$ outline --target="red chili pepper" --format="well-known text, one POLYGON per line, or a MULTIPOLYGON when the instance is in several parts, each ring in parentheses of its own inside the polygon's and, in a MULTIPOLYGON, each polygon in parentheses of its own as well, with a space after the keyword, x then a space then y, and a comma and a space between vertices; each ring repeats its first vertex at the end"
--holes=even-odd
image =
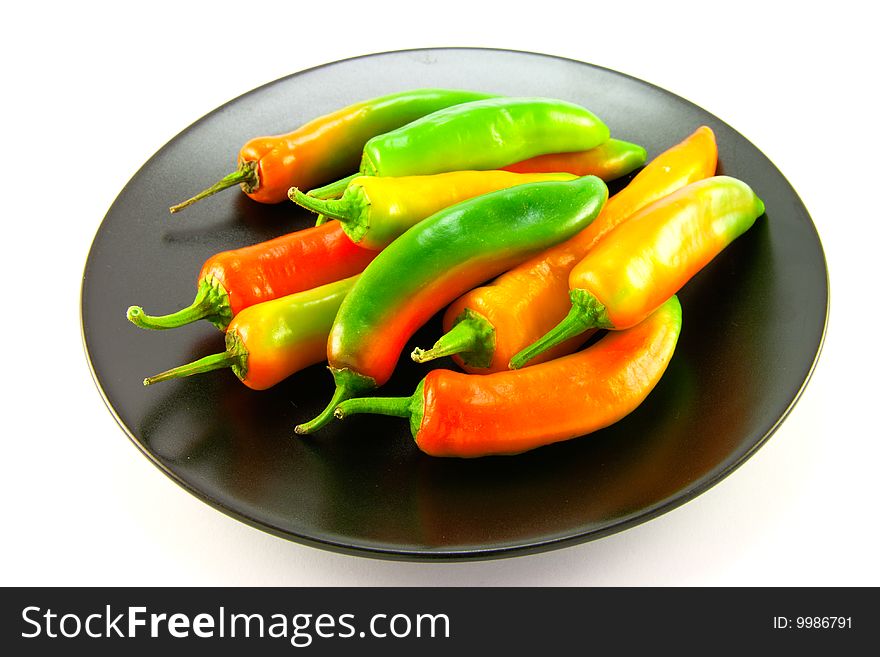
POLYGON ((421 451, 434 456, 476 457, 488 455, 515 454, 589 433, 615 423, 638 407, 660 380, 673 354, 681 330, 681 305, 674 295, 647 319, 633 328, 609 333, 594 345, 578 353, 521 370, 482 375, 464 374, 447 370, 434 370, 425 377, 411 397, 388 398, 362 397, 341 402, 333 413, 338 418, 357 413, 375 413, 409 418, 412 435, 421 451))
POLYGON ((136 305, 128 309, 127 318, 142 329, 171 329, 205 318, 224 331, 234 316, 244 309, 256 304, 310 289, 359 274, 379 252, 361 248, 350 241, 338 221, 332 221, 317 227, 312 227, 244 248, 222 252, 208 259, 203 266, 197 280, 198 289, 195 300, 189 307, 165 316, 148 316, 136 305))

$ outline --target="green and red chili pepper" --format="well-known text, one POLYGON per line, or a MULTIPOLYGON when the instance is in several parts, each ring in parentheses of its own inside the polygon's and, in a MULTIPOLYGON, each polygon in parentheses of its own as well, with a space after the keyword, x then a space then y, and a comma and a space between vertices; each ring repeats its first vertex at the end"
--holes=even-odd
POLYGON ((433 89, 416 89, 392 94, 359 102, 315 119, 287 134, 258 137, 247 142, 238 154, 238 169, 195 196, 170 208, 173 213, 224 189, 238 185, 252 199, 265 203, 278 203, 287 199, 288 188, 295 186, 306 189, 347 174, 357 168, 365 144, 370 138, 402 126, 418 118, 449 106, 492 97, 491 94, 459 90, 433 89))
POLYGON ((539 251, 570 237, 588 225, 598 214, 607 197, 607 187, 597 177, 583 177, 567 182, 542 182, 520 185, 474 198, 441 211, 410 229, 383 251, 367 268, 340 308, 329 337, 327 357, 337 387, 328 406, 316 419, 297 427, 298 433, 309 433, 321 427, 332 418, 333 409, 342 400, 380 386, 388 380, 407 341, 418 328, 440 309, 467 289, 502 272, 539 251))

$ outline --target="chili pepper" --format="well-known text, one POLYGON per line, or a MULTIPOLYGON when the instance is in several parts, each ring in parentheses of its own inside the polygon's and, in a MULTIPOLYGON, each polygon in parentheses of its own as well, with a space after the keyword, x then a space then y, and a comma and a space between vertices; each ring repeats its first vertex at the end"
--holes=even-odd
POLYGON ((326 356, 326 344, 330 329, 342 300, 354 285, 357 276, 349 278, 246 308, 231 321, 226 331, 224 352, 207 356, 196 361, 144 379, 146 385, 229 367, 246 386, 256 390, 267 389, 303 368, 323 361, 326 356))
MULTIPOLYGON (((449 306, 444 316, 444 334, 430 350, 415 349, 412 356, 418 363, 453 354, 457 363, 469 372, 484 373, 506 370, 511 357, 542 336, 565 317, 570 307, 568 281, 570 271, 606 234, 641 208, 694 181, 713 175, 717 161, 717 148, 713 132, 704 125, 680 143, 657 156, 621 191, 608 201, 597 219, 580 233, 504 274, 490 284, 470 291, 449 306)), ((538 356, 537 362, 549 360, 572 352, 590 336, 584 334, 561 343, 538 356)))
MULTIPOLYGON (((594 148, 609 139, 608 127, 591 112, 580 106, 559 100, 542 98, 508 98, 502 97, 475 101, 445 108, 416 120, 400 128, 372 138, 364 146, 359 174, 374 176, 396 176, 425 175, 462 170, 492 170, 545 153, 582 151, 594 148)), ((336 196, 344 190, 346 184, 344 180, 310 191, 309 195, 321 198, 336 196)))
POLYGON ((375 256, 376 252, 355 246, 345 234, 340 224, 334 221, 321 226, 304 229, 259 244, 215 254, 205 262, 198 277, 196 298, 190 306, 166 316, 148 316, 136 305, 127 310, 127 318, 141 329, 166 329, 175 328, 205 318, 223 331, 234 316, 247 307, 315 287, 360 273, 375 256))
POLYGON ((308 209, 339 221, 349 238, 360 246, 371 249, 382 249, 413 225, 441 210, 464 200, 490 192, 525 183, 552 180, 572 180, 575 175, 564 173, 521 174, 495 170, 491 171, 461 171, 421 176, 387 177, 359 176, 351 181, 340 199, 323 200, 310 197, 295 188, 291 188, 291 200, 308 209))
POLYGON ((440 211, 407 231, 390 245, 368 266, 340 309, 328 340, 327 356, 337 388, 329 405, 317 418, 296 428, 298 433, 309 433, 327 423, 339 401, 382 385, 388 380, 407 341, 431 316, 465 290, 504 271, 538 251, 563 240, 581 230, 595 218, 607 198, 607 188, 599 178, 588 176, 565 182, 540 182, 521 185, 476 197, 440 211))
POLYGON ((505 170, 518 173, 567 172, 579 176, 594 175, 608 182, 628 174, 645 164, 647 157, 647 151, 639 145, 612 138, 602 144, 589 150, 565 153, 551 153, 537 156, 501 168, 505 170))
POLYGON ((385 398, 356 398, 341 402, 333 413, 339 418, 358 413, 375 413, 409 418, 411 432, 419 449, 432 456, 474 457, 515 454, 556 442, 584 435, 613 424, 637 408, 660 380, 673 354, 681 329, 681 305, 674 295, 643 322, 625 331, 610 332, 595 344, 580 352, 519 371, 505 371, 482 376, 434 369, 420 383, 411 397, 385 398))
POLYGON ((217 192, 238 184, 254 200, 265 203, 277 203, 287 199, 287 190, 292 186, 307 188, 331 180, 357 168, 363 147, 371 137, 399 127, 442 108, 493 96, 489 94, 467 91, 435 89, 421 89, 392 94, 360 102, 315 119, 287 134, 258 137, 247 142, 238 153, 238 169, 197 195, 169 209, 173 213, 217 192))
POLYGON ((572 269, 569 279, 571 309, 564 319, 540 339, 513 357, 509 363, 512 368, 519 368, 536 355, 591 328, 625 329, 638 323, 673 294, 729 244, 752 226, 756 219, 764 213, 764 204, 744 182, 725 176, 718 176, 693 183, 646 207, 616 229, 612 235, 598 244, 572 269))

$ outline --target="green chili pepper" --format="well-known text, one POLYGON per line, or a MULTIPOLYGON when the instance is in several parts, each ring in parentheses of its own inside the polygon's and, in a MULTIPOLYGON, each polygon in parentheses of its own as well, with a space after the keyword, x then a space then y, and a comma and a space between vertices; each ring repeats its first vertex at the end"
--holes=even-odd
POLYGON ((407 341, 429 318, 463 292, 582 230, 597 216, 607 198, 607 188, 599 178, 588 176, 570 181, 529 183, 479 196, 441 211, 414 226, 393 242, 368 266, 340 308, 328 340, 328 362, 336 383, 336 390, 328 407, 314 420, 296 428, 298 433, 310 433, 330 420, 338 402, 382 385, 388 380, 407 341))
MULTIPOLYGON (((466 103, 434 112, 397 129, 372 138, 365 144, 360 169, 361 175, 382 176, 426 175, 459 170, 483 170, 496 169, 542 154, 590 150, 608 140, 609 131, 606 125, 590 111, 577 105, 559 100, 542 98, 491 98, 466 103)), ((348 179, 309 191, 310 195, 320 198, 328 198, 340 195, 347 185, 348 179)))

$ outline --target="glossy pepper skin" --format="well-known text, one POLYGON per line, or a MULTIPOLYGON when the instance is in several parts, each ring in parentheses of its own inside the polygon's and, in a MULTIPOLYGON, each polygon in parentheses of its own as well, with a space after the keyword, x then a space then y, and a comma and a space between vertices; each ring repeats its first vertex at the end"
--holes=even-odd
POLYGON ((327 337, 339 307, 356 280, 356 276, 249 307, 237 315, 228 326, 225 338, 227 350, 145 379, 146 385, 229 367, 244 384, 253 390, 265 390, 304 368, 325 359, 327 337))
MULTIPOLYGON (((693 182, 713 175, 717 164, 717 147, 714 135, 708 127, 701 127, 681 142, 660 154, 635 176, 626 187, 610 199, 594 222, 575 236, 503 274, 491 283, 468 292, 450 305, 444 316, 444 334, 430 350, 416 349, 412 358, 420 363, 450 354, 462 368, 471 373, 488 373, 506 370, 512 357, 545 334, 566 316, 571 306, 569 298, 569 275, 574 266, 608 233, 643 207, 693 182)), ((560 357, 577 349, 590 335, 584 334, 566 340, 536 357, 534 363, 560 357)))
POLYGON ((407 341, 428 319, 465 290, 504 271, 538 251, 569 237, 589 224, 599 212, 607 197, 607 188, 597 177, 583 177, 567 182, 544 182, 525 184, 479 196, 441 211, 410 229, 384 250, 367 268, 340 308, 329 337, 327 351, 329 365, 336 383, 336 390, 330 404, 318 418, 297 428, 297 433, 309 433, 329 421, 339 401, 382 385, 388 380, 407 341))
POLYGON ((611 138, 591 150, 563 153, 551 153, 540 155, 503 167, 504 170, 519 173, 566 172, 579 176, 594 175, 608 182, 628 174, 645 164, 648 154, 643 147, 626 141, 611 138))
POLYGON ((461 90, 417 89, 388 95, 356 103, 308 122, 290 133, 253 138, 241 148, 238 158, 238 169, 196 196, 171 208, 171 212, 176 212, 201 199, 239 183, 249 197, 263 203, 278 203, 287 199, 287 191, 292 185, 307 189, 356 170, 365 144, 372 137, 404 125, 422 116, 452 105, 492 97, 488 94, 461 90))
POLYGON ((573 269, 569 277, 571 308, 564 319, 539 340, 512 358, 510 366, 517 369, 544 350, 591 328, 626 329, 640 322, 680 288, 734 240, 748 230, 764 212, 764 204, 746 184, 734 178, 718 176, 693 183, 644 208, 592 249, 573 269))
POLYGON ((643 322, 625 331, 610 332, 595 344, 580 352, 518 371, 505 371, 482 376, 435 369, 425 377, 410 398, 356 398, 338 404, 335 415, 340 418, 357 413, 378 413, 409 418, 411 431, 419 449, 432 456, 473 458, 490 455, 511 455, 587 434, 612 424, 635 410, 656 386, 672 357, 681 329, 681 306, 674 295, 643 322))
MULTIPOLYGON (((559 100, 542 98, 507 98, 501 97, 470 102, 440 110, 397 129, 370 139, 364 147, 359 174, 373 176, 396 176, 425 175, 462 170, 491 170, 547 153, 582 151, 592 149, 608 140, 609 131, 606 125, 590 111, 577 105, 559 100)), ((346 187, 343 180, 324 187, 309 191, 309 195, 321 198, 336 196, 346 187)))
POLYGON ((257 244, 216 254, 205 262, 198 276, 196 300, 190 306, 167 316, 149 316, 138 306, 129 307, 127 318, 141 329, 166 329, 175 328, 204 318, 224 331, 234 316, 248 307, 359 274, 376 255, 375 251, 364 249, 352 243, 338 222, 333 221, 318 227, 312 227, 257 244))
POLYGON ((340 222, 344 230, 352 241, 362 247, 375 250, 382 249, 415 224, 445 208, 476 196, 530 182, 570 180, 576 177, 572 174, 557 173, 520 174, 504 171, 460 171, 421 176, 387 177, 359 176, 351 180, 340 199, 323 200, 310 197, 295 188, 291 190, 291 200, 308 209, 340 222))

